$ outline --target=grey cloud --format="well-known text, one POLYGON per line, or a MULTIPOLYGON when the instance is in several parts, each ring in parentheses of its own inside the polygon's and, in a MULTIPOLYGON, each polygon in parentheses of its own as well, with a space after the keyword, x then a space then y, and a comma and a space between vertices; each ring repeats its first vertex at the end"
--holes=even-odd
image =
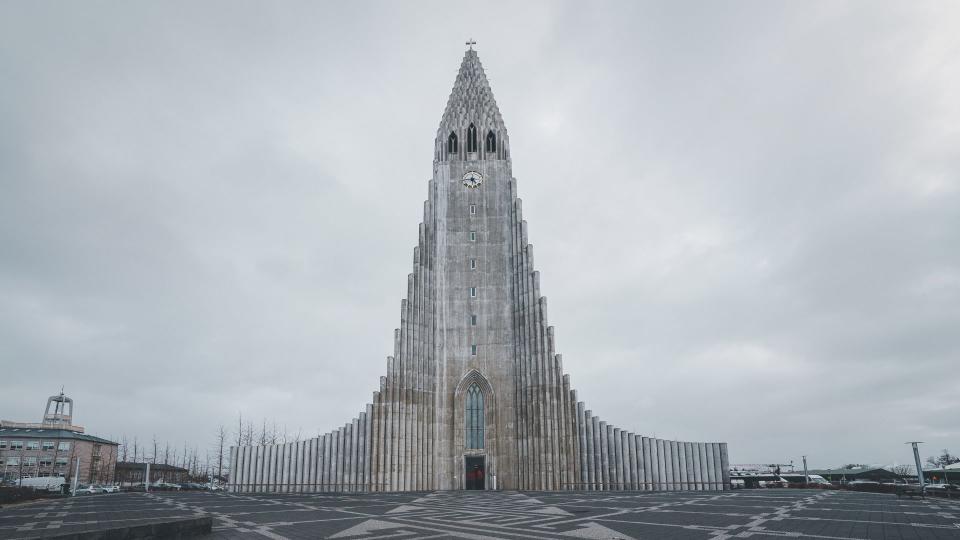
POLYGON ((34 420, 45 397, 64 384, 77 403, 77 420, 98 434, 209 443, 217 424, 233 422, 238 411, 312 433, 344 423, 369 399, 391 348, 430 169, 432 140, 467 37, 474 36, 512 138, 514 169, 565 366, 589 407, 621 426, 668 436, 729 440, 733 462, 780 461, 808 454, 817 467, 849 461, 907 462, 906 439, 960 450, 960 388, 951 375, 960 356, 960 190, 956 95, 960 95, 959 10, 946 4, 813 2, 802 5, 603 2, 587 10, 575 3, 504 4, 479 12, 447 3, 251 3, 61 4, 21 1, 0 6, 0 362, 0 417, 34 420))

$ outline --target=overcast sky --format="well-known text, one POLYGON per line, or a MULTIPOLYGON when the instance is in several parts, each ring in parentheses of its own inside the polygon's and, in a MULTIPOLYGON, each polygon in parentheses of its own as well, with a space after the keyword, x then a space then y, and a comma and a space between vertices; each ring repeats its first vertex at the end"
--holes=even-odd
POLYGON ((99 436, 151 438, 207 447, 220 423, 267 418, 307 437, 336 428, 360 411, 384 374, 432 168, 433 139, 469 37, 473 37, 510 134, 514 170, 564 366, 589 409, 618 426, 658 437, 729 442, 731 463, 789 462, 807 453, 812 467, 911 461, 907 440, 924 440, 923 456, 945 447, 960 453, 960 8, 955 2, 755 2, 571 3, 67 2, 7 1, 0 11, 0 418, 39 422, 45 399, 63 386, 76 403, 75 421, 99 436))

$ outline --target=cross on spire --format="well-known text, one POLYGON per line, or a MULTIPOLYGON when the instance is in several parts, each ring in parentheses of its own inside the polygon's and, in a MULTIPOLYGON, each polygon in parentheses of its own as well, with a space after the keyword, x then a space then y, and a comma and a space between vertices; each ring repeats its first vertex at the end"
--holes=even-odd
POLYGON ((467 42, 464 43, 469 46, 469 50, 473 50, 473 44, 474 46, 477 42, 472 38, 469 38, 467 42))

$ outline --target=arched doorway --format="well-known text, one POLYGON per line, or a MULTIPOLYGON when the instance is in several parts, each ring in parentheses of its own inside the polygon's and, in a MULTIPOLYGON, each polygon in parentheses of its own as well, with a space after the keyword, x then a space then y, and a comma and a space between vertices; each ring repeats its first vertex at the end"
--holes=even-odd
POLYGON ((496 415, 496 397, 488 380, 476 370, 471 370, 462 378, 455 391, 455 407, 454 422, 455 444, 457 455, 456 466, 461 470, 459 485, 462 489, 475 490, 493 489, 495 483, 494 478, 497 460, 496 415))

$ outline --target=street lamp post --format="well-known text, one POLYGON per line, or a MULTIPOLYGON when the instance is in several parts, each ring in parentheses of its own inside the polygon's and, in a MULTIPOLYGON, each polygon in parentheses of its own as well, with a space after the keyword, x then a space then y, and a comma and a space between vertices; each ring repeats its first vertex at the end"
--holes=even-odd
POLYGON ((915 462, 915 466, 917 470, 918 480, 922 491, 925 486, 925 482, 923 474, 922 464, 921 463, 919 454, 918 445, 922 443, 922 441, 911 441, 904 444, 911 444, 912 446, 915 462))

